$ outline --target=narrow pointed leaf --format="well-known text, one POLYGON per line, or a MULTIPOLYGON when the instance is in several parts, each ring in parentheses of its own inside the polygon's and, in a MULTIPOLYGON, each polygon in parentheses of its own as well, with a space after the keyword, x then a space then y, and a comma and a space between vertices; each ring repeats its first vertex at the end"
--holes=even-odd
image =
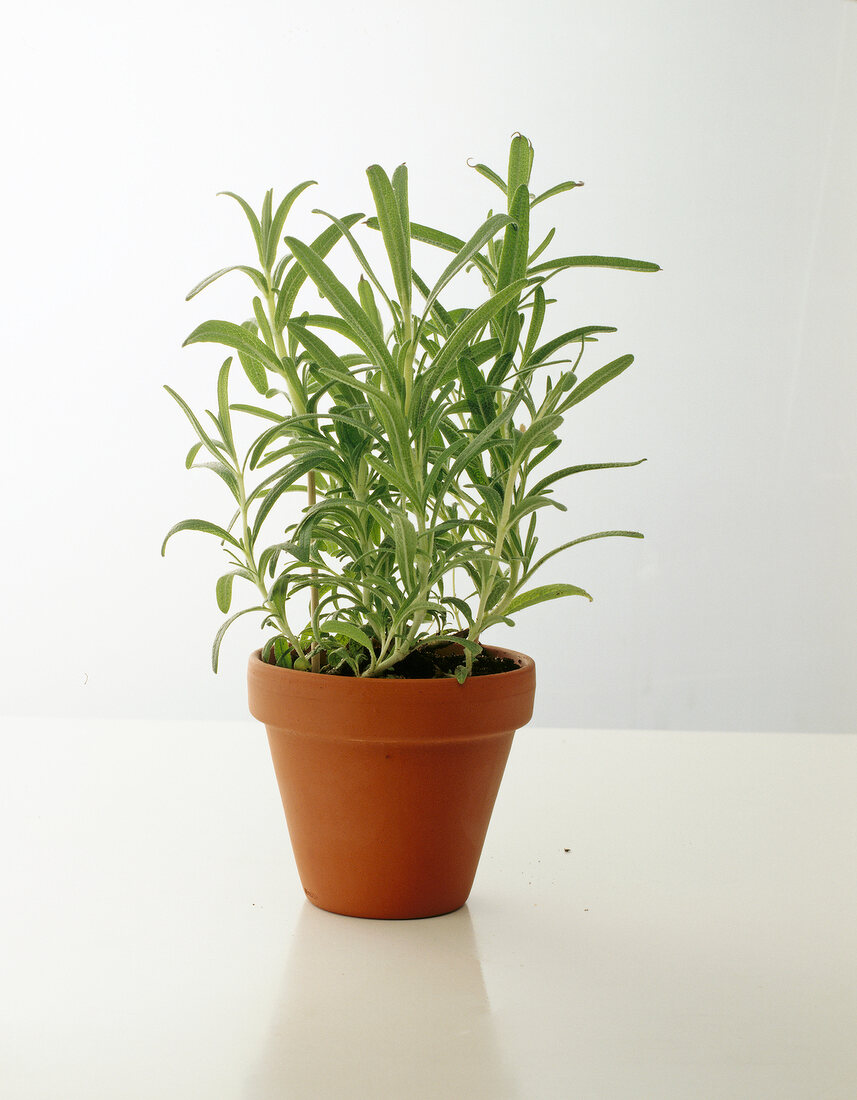
POLYGON ((205 430, 193 412, 181 396, 166 384, 164 388, 179 405, 191 424, 199 438, 201 443, 217 461, 222 461, 223 456, 215 442, 205 430))
MULTIPOLYGON (((277 305, 275 317, 275 326, 281 331, 291 316, 297 296, 307 277, 305 269, 299 264, 293 264, 286 275, 277 299, 277 305)), ((341 233, 337 225, 329 227, 311 242, 309 247, 320 257, 324 258, 341 238, 341 233)), ((353 213, 341 219, 342 223, 350 228, 365 216, 361 213, 353 213)))
POLYGON ((255 390, 263 396, 267 394, 269 388, 268 383, 268 378, 264 367, 258 360, 239 353, 239 361, 248 379, 251 383, 255 390))
POLYGON ((242 208, 250 225, 256 243, 260 264, 265 265, 261 226, 258 218, 253 210, 247 202, 240 196, 230 191, 218 192, 218 195, 224 195, 233 198, 242 208))
POLYGON ((456 327, 432 364, 432 372, 436 375, 440 375, 443 368, 453 362, 470 340, 475 335, 509 302, 518 295, 526 284, 526 280, 520 280, 494 294, 491 298, 469 313, 456 327))
POLYGON ((510 220, 506 227, 498 272, 497 289, 501 290, 511 282, 524 278, 527 273, 527 267, 529 240, 529 194, 525 184, 521 184, 513 195, 509 205, 510 220))
POLYGON ((378 221, 391 268, 398 298, 405 312, 409 312, 411 299, 410 242, 405 236, 405 229, 395 191, 386 173, 381 166, 376 164, 369 167, 366 172, 375 202, 378 221))
POLYGON ((627 354, 598 369, 575 386, 563 403, 562 408, 566 410, 586 398, 623 372, 634 362, 634 355, 627 354))
MULTIPOLYGON (((312 212, 320 214, 330 219, 339 230, 343 238, 347 241, 372 285, 374 285, 392 313, 393 307, 388 295, 382 284, 357 241, 346 224, 342 220, 323 210, 317 209, 312 212)), ((379 329, 383 332, 383 326, 379 325, 379 329)))
POLYGON ((504 613, 511 615, 526 607, 551 600, 573 595, 580 596, 592 601, 592 596, 582 589, 570 584, 557 583, 536 587, 516 596, 504 609, 504 613))
POLYGON ((208 521, 197 519, 187 519, 175 524, 168 532, 162 544, 161 553, 164 556, 167 543, 173 535, 182 531, 195 531, 211 534, 237 548, 242 549, 240 542, 225 529, 208 521))
POLYGON ((370 653, 374 650, 372 641, 364 631, 348 620, 334 619, 327 620, 322 624, 325 633, 333 635, 343 635, 367 649, 370 653))
POLYGON ((646 461, 646 458, 631 462, 614 462, 576 465, 563 468, 548 475, 532 488, 531 492, 538 494, 554 483, 564 478, 578 473, 601 469, 631 467, 636 466, 646 461))
POLYGON ((199 451, 203 445, 202 441, 198 441, 192 445, 187 454, 185 461, 185 468, 190 469, 193 465, 193 463, 199 451))
POLYGON ((256 269, 245 265, 233 265, 221 269, 208 276, 197 284, 186 296, 186 301, 190 300, 204 289, 222 276, 233 271, 240 271, 249 276, 262 293, 267 293, 267 287, 265 279, 262 273, 256 269))
POLYGON ((616 530, 599 532, 573 539, 553 549, 539 559, 527 572, 524 579, 528 578, 539 568, 549 560, 558 554, 571 547, 592 540, 609 537, 628 537, 642 540, 644 536, 641 532, 616 530))
POLYGON ((598 334, 612 333, 617 331, 616 327, 591 325, 569 331, 551 340, 539 348, 529 358, 530 365, 537 365, 549 360, 553 353, 567 344, 584 340, 588 337, 598 334))
POLYGON ((267 249, 270 236, 272 213, 273 189, 266 190, 263 202, 260 224, 260 232, 262 244, 262 253, 260 258, 264 266, 270 267, 266 259, 267 249))
POLYGON ((502 228, 509 226, 511 219, 508 215, 497 214, 487 220, 462 247, 438 279, 430 293, 426 305, 427 312, 439 294, 451 280, 489 241, 493 239, 502 228))
POLYGON ((304 190, 318 182, 313 180, 309 180, 296 185, 281 201, 271 221, 266 250, 266 266, 269 270, 273 265, 275 260, 280 237, 287 217, 295 201, 304 190))
POLYGON ((218 579, 216 587, 216 601, 221 612, 227 614, 231 604, 234 573, 227 573, 218 579))
POLYGON ((655 272, 661 270, 660 266, 655 263, 620 257, 586 255, 565 257, 547 261, 530 268, 529 275, 539 274, 543 272, 554 272, 573 267, 600 267, 620 269, 642 272, 655 272))
POLYGON ((278 356, 257 336, 242 325, 237 325, 231 322, 219 320, 210 320, 200 324, 185 340, 182 346, 202 342, 215 342, 234 349, 242 355, 252 358, 278 372, 282 372, 282 364, 278 356))
POLYGON ((468 164, 471 168, 494 184, 505 194, 507 189, 505 181, 493 170, 486 165, 481 163, 468 164))
POLYGON ((540 333, 546 310, 546 302, 544 292, 540 284, 535 289, 533 307, 522 358, 522 364, 526 366, 531 357, 540 333))
MULTIPOLYGON (((512 210, 512 205, 517 199, 517 192, 520 187, 528 188, 532 161, 532 148, 527 138, 520 134, 516 134, 513 138, 510 146, 507 181, 507 195, 510 214, 512 210)), ((527 204, 529 208, 529 198, 527 204)))
POLYGON ((286 242, 298 262, 338 312, 352 328, 359 345, 372 357, 374 362, 392 375, 393 363, 385 345, 378 335, 362 307, 319 256, 310 248, 296 238, 287 237, 286 242))
POLYGON ((218 397, 218 410, 219 420, 225 443, 232 449, 234 446, 231 419, 228 398, 228 379, 232 360, 230 356, 224 361, 219 372, 217 389, 218 397))
POLYGON ((371 284, 365 277, 361 276, 358 283, 358 291, 360 302, 367 316, 375 327, 382 339, 383 337, 383 325, 373 293, 371 284))
POLYGON ((246 614, 257 612, 265 612, 270 609, 260 606, 243 609, 236 613, 223 623, 217 632, 212 647, 212 670, 216 673, 218 668, 220 648, 224 637, 228 629, 237 619, 246 614))
POLYGON ((579 187, 583 186, 583 182, 567 181, 554 186, 543 193, 532 201, 531 206, 534 206, 556 195, 570 190, 579 187))

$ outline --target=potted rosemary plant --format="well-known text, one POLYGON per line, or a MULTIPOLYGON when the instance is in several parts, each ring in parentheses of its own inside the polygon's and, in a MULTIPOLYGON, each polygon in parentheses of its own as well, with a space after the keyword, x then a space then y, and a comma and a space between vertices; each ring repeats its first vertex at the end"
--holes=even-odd
POLYGON ((467 240, 410 220, 407 168, 366 170, 375 213, 322 214, 328 224, 309 245, 285 232, 289 210, 313 180, 298 184, 276 206, 268 190, 259 215, 236 194, 254 235, 258 264, 222 268, 194 287, 189 299, 227 272, 239 270, 253 283, 252 317, 240 324, 214 319, 197 326, 184 343, 214 342, 233 351, 218 371, 216 408, 201 418, 168 386, 197 436, 185 464, 210 468, 225 484, 234 512, 225 523, 184 519, 167 532, 200 531, 219 538, 231 566, 216 583, 217 605, 229 615, 236 579, 256 590, 256 601, 228 616, 215 637, 212 659, 215 672, 223 634, 239 616, 256 612, 270 635, 249 662, 250 711, 265 723, 302 883, 312 902, 337 912, 376 917, 425 916, 453 910, 467 899, 514 731, 531 717, 536 672, 530 657, 482 644, 485 631, 539 602, 589 594, 571 583, 533 584, 535 573, 551 557, 583 541, 611 536, 642 537, 637 531, 604 531, 580 535, 538 554, 537 520, 543 507, 564 507, 553 494, 559 482, 578 473, 638 462, 593 463, 550 468, 566 413, 632 365, 629 353, 582 373, 583 351, 613 327, 587 324, 542 341, 550 279, 567 268, 596 266, 656 272, 656 263, 593 255, 546 258, 554 229, 537 242, 530 229, 544 201, 580 185, 570 180, 531 194, 532 147, 524 136, 512 137, 506 179, 481 163, 474 168, 500 190, 502 212, 491 213, 467 240), (362 272, 352 291, 328 259, 338 241, 350 249, 362 272), (453 302, 463 274, 475 269, 485 289, 476 305, 453 302), (375 271, 357 237, 358 227, 382 240, 386 270, 375 271), (418 272, 434 248, 451 257, 431 286, 418 272), (237 402, 229 395, 237 359, 238 370, 259 397, 237 402), (288 513, 286 493, 305 497, 300 514, 288 513), (412 256, 413 243, 427 247, 420 260, 412 256))

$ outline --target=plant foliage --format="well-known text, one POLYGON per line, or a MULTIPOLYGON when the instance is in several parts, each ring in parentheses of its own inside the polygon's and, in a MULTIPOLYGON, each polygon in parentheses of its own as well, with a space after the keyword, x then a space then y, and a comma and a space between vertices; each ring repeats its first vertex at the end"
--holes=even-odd
POLYGON ((258 263, 220 269, 192 288, 188 300, 227 272, 240 271, 253 283, 252 317, 242 323, 206 320, 184 343, 212 342, 232 350, 217 378, 217 408, 199 419, 175 390, 165 387, 186 415, 196 437, 185 464, 212 470, 232 497, 232 517, 223 524, 192 518, 175 524, 163 542, 182 530, 201 531, 219 539, 230 565, 216 585, 217 604, 227 617, 215 638, 212 659, 216 671, 222 635, 239 616, 256 611, 275 634, 264 646, 264 656, 288 667, 369 676, 387 674, 413 650, 455 640, 463 649, 459 680, 469 675, 483 631, 534 604, 571 595, 592 599, 580 587, 568 583, 532 584, 536 571, 555 554, 583 541, 610 536, 643 537, 636 531, 603 531, 577 537, 538 556, 537 521, 541 508, 565 506, 553 495, 558 482, 582 472, 638 464, 634 462, 593 463, 544 472, 567 412, 627 369, 634 359, 627 353, 582 374, 583 351, 614 327, 586 325, 542 341, 549 280, 569 267, 592 266, 647 272, 659 270, 655 263, 604 256, 544 257, 555 231, 536 244, 530 218, 539 203, 581 185, 567 180, 535 196, 529 189, 534 151, 526 137, 513 136, 505 179, 482 163, 473 167, 502 191, 503 211, 490 214, 467 240, 410 220, 407 169, 401 164, 390 177, 378 164, 366 170, 375 213, 325 217, 329 224, 310 244, 284 232, 289 210, 311 181, 299 183, 275 206, 269 190, 258 214, 236 194, 253 234, 258 263), (448 253, 449 261, 430 287, 418 274, 411 254, 414 242, 448 253), (381 235, 387 270, 376 271, 353 232, 358 222, 381 235), (362 273, 351 289, 328 258, 338 241, 348 245, 362 273), (485 290, 476 306, 451 302, 462 275, 476 270, 485 290), (235 362, 263 402, 232 403, 229 390, 235 362), (284 526, 276 507, 285 493, 306 493, 306 504, 297 520, 284 526), (256 589, 256 602, 230 615, 236 578, 256 589), (298 297, 315 286, 326 313, 298 311, 298 297), (237 419, 255 426, 248 446, 238 446, 237 419))

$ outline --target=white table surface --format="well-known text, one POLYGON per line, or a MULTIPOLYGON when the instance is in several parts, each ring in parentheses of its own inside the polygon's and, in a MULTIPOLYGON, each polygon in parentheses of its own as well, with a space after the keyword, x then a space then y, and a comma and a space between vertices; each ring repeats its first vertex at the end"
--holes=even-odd
POLYGON ((321 913, 304 900, 295 871, 263 729, 255 723, 47 722, 5 719, 0 724, 0 1094, 6 1100, 323 1100, 330 1098, 586 1100, 855 1100, 857 1091, 857 736, 523 730, 517 735, 470 902, 456 914, 419 922, 364 921, 321 913))

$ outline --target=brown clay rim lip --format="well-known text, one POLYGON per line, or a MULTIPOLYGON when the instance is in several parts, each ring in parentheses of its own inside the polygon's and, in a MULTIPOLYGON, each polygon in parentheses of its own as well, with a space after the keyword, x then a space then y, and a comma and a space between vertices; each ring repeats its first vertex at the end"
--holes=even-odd
POLYGON ((351 677, 321 674, 302 670, 288 669, 262 661, 261 648, 252 652, 251 660, 258 668, 261 675, 277 676, 281 674, 291 678, 299 678, 307 685, 331 685, 324 690, 355 690, 357 685, 367 685, 368 690, 402 690, 406 688, 432 691, 451 690, 450 684, 463 691, 469 685, 486 684, 496 683, 503 680, 506 695, 515 678, 522 681, 521 687, 524 691, 529 690, 529 684, 535 670, 535 661, 529 656, 520 652, 500 647, 485 645, 483 650, 493 656, 508 657, 520 663, 518 668, 469 678, 463 685, 458 684, 454 677, 393 679, 370 677, 351 677))

